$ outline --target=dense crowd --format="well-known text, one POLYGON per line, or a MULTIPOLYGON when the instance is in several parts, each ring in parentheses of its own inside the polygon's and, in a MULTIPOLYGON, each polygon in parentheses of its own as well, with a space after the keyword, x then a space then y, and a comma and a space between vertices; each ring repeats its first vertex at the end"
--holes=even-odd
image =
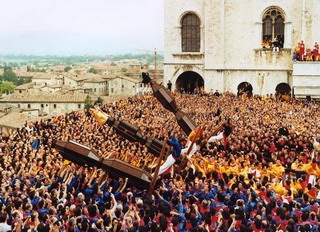
POLYGON ((319 45, 316 41, 314 44, 313 48, 306 48, 304 43, 303 40, 297 44, 294 50, 293 57, 293 61, 319 61, 319 45))
MULTIPOLYGON (((0 205, 0 231, 156 231, 319 231, 320 221, 319 203, 320 197, 320 167, 319 152, 314 150, 318 143, 316 139, 320 137, 320 114, 319 103, 293 100, 282 101, 271 96, 255 96, 245 99, 227 92, 218 96, 211 94, 175 94, 176 103, 181 110, 189 114, 197 126, 203 128, 203 137, 207 139, 218 125, 227 119, 231 121, 234 127, 226 147, 221 141, 206 144, 194 154, 183 168, 179 169, 179 161, 168 172, 161 175, 151 197, 147 193, 147 189, 140 189, 130 183, 126 177, 114 178, 105 171, 96 167, 82 166, 64 159, 53 146, 55 140, 73 140, 92 148, 102 157, 120 159, 145 170, 151 173, 155 170, 158 158, 151 154, 145 146, 138 143, 132 143, 117 135, 112 127, 99 125, 90 111, 82 110, 48 120, 29 122, 23 128, 2 133, 0 137, 0 168, 1 182, 0 205)), ((187 136, 178 125, 174 114, 166 110, 151 93, 104 105, 100 109, 117 119, 126 121, 138 127, 145 136, 165 141, 172 135, 178 138, 187 136)))

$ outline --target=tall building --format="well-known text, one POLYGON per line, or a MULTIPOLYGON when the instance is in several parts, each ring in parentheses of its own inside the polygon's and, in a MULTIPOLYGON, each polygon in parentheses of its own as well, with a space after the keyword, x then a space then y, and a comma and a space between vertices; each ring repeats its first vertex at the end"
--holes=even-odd
POLYGON ((320 42, 320 7, 319 0, 185 0, 165 0, 164 10, 165 16, 164 79, 164 85, 170 80, 173 84, 173 89, 191 92, 197 87, 203 87, 206 92, 215 91, 224 92, 228 91, 240 94, 244 92, 263 95, 281 93, 288 93, 304 96, 305 95, 320 96, 320 62, 316 61, 316 57, 312 57, 313 61, 301 61, 308 60, 308 54, 313 55, 316 42, 320 42), (304 54, 301 53, 304 45, 304 54))

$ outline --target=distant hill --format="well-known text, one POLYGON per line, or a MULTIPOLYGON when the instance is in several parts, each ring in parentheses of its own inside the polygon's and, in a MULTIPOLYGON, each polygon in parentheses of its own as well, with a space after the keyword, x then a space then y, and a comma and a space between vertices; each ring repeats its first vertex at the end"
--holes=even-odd
MULTIPOLYGON (((93 62, 98 60, 102 62, 106 60, 118 61, 125 59, 135 59, 146 60, 148 65, 154 63, 155 58, 153 54, 146 54, 140 53, 142 54, 128 54, 116 55, 96 56, 92 55, 84 56, 50 56, 22 55, 4 55, 0 56, 0 66, 2 67, 4 66, 17 67, 25 65, 34 65, 39 67, 44 66, 48 66, 48 65, 52 66, 64 64, 67 65, 76 65, 80 64, 93 62)), ((163 54, 157 54, 157 61, 161 63, 163 60, 163 54)))

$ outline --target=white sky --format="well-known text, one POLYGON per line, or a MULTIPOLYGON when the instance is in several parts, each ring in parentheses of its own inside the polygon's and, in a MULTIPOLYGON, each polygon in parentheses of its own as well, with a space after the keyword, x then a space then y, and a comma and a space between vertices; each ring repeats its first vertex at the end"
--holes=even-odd
POLYGON ((131 53, 137 53, 137 50, 163 50, 163 0, 1 0, 0 29, 0 55, 6 54, 51 55, 105 55, 131 53))

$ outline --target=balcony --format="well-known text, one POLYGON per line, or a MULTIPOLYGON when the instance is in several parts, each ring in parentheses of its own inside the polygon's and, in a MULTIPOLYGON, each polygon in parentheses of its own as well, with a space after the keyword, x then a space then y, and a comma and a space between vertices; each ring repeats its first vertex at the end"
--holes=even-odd
POLYGON ((285 48, 280 48, 279 51, 275 51, 274 52, 272 48, 257 48, 259 49, 254 49, 255 55, 255 65, 258 66, 266 68, 282 70, 291 70, 292 66, 292 54, 291 49, 285 48))

